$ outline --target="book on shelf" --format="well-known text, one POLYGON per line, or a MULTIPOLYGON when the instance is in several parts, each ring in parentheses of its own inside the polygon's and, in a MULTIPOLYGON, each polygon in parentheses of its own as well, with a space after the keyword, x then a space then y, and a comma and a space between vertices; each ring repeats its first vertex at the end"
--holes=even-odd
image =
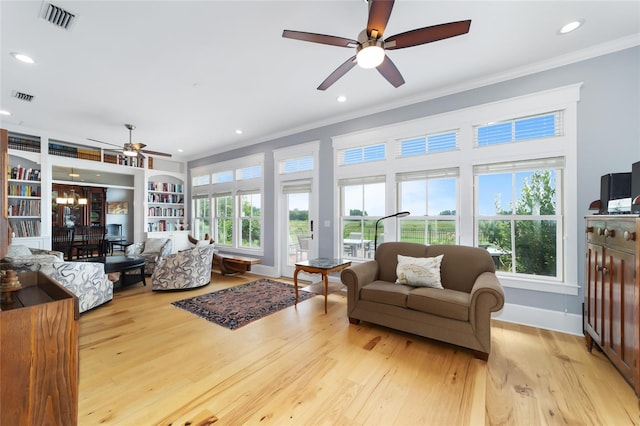
POLYGON ((41 222, 38 220, 13 220, 9 222, 10 228, 14 237, 36 237, 41 235, 41 222))
POLYGON ((22 151, 39 153, 41 152, 40 141, 19 136, 13 135, 8 135, 8 148, 22 151))
POLYGON ((40 181, 40 170, 31 168, 25 168, 19 165, 12 167, 7 165, 7 175, 8 179, 13 180, 19 180, 40 181))
POLYGON ((9 205, 8 213, 9 217, 34 216, 40 216, 41 204, 40 200, 20 200, 19 203, 9 205))
POLYGON ((41 186, 37 185, 37 186, 17 184, 10 184, 8 188, 8 196, 34 197, 41 197, 41 186))

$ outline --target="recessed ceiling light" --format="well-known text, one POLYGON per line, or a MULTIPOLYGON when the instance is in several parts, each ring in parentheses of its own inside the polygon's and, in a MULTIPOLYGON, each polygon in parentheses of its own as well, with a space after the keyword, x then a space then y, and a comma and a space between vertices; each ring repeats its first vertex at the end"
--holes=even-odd
POLYGON ((341 95, 336 98, 338 102, 342 102, 340 103, 346 102, 347 98, 345 95, 341 95))
POLYGON ((579 28, 584 24, 584 19, 579 19, 581 20, 576 20, 568 23, 561 27, 559 31, 560 34, 567 34, 574 31, 579 28))
POLYGON ((79 177, 80 175, 80 174, 72 172, 67 175, 70 177, 79 177))
POLYGON ((22 62, 29 64, 34 64, 35 60, 29 56, 21 53, 15 52, 11 52, 10 54, 16 59, 22 62))
POLYGON ((102 175, 100 174, 96 174, 97 177, 100 177, 102 175))
POLYGON ((240 129, 236 129, 238 130, 235 130, 235 133, 239 135, 240 135, 244 132, 240 129))
POLYGON ((0 115, 10 116, 12 114, 8 111, 4 110, 0 110, 0 115))
POLYGON ((177 151, 182 153, 183 151, 183 149, 177 149, 179 150, 177 151))

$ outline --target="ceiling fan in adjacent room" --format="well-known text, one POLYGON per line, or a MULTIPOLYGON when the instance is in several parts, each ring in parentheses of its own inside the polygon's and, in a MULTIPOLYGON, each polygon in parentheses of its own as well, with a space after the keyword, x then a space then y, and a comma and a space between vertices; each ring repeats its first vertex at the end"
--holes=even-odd
POLYGON ((284 30, 282 37, 336 46, 356 48, 356 54, 341 65, 320 84, 317 90, 325 90, 337 81, 357 64, 364 68, 376 68, 385 79, 396 88, 405 83, 404 79, 395 65, 387 55, 385 51, 411 47, 465 34, 469 31, 471 20, 451 22, 412 30, 391 36, 383 40, 382 37, 390 17, 394 2, 393 0, 368 0, 369 10, 368 20, 366 29, 361 32, 356 40, 335 36, 297 31, 284 30))
MULTIPOLYGON (((172 157, 172 154, 149 150, 143 149, 148 145, 140 143, 132 143, 132 132, 135 128, 135 126, 131 124, 125 124, 125 126, 129 131, 129 142, 124 144, 121 149, 117 150, 127 156, 132 157, 137 157, 143 159, 146 157, 143 154, 169 157, 172 157)), ((122 145, 118 145, 90 138, 86 138, 89 140, 100 143, 113 146, 119 147, 122 145)))

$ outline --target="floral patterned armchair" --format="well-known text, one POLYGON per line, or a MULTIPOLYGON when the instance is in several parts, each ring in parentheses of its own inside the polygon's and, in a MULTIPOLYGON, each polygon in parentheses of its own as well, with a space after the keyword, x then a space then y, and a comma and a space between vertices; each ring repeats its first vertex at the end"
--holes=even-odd
POLYGON ((79 309, 81 313, 112 300, 113 296, 113 283, 107 279, 103 263, 81 262, 66 262, 62 260, 63 256, 61 252, 36 249, 23 247, 31 252, 31 256, 27 256, 25 251, 19 246, 12 249, 10 245, 8 254, 13 255, 0 259, 0 269, 5 270, 11 269, 17 272, 34 271, 40 271, 58 282, 77 296, 79 300, 79 309))
POLYGON ((151 278, 152 290, 179 290, 200 287, 208 284, 211 279, 211 269, 214 252, 214 245, 207 245, 199 246, 164 257, 157 263, 151 278))

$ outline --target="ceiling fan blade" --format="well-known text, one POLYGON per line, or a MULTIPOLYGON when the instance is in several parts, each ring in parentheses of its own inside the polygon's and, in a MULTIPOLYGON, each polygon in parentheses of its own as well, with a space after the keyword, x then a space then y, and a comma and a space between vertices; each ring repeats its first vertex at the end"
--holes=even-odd
POLYGON ((85 138, 88 140, 99 143, 113 146, 121 148, 122 146, 123 145, 118 145, 102 141, 90 138, 85 138))
POLYGON ((428 43, 468 33, 470 28, 471 20, 453 22, 417 29, 392 36, 384 40, 385 45, 385 49, 391 50, 405 48, 428 43))
POLYGON ((333 84, 350 70, 356 65, 356 57, 355 55, 346 61, 341 65, 334 71, 318 86, 317 90, 325 90, 333 84))
POLYGON ((354 40, 346 38, 328 35, 298 31, 284 30, 282 36, 282 37, 323 44, 339 46, 344 47, 353 47, 357 46, 358 42, 354 40))
POLYGON ((394 3, 394 0, 369 0, 369 13, 367 27, 367 35, 370 36, 372 31, 376 29, 377 33, 376 38, 380 38, 384 32, 390 17, 394 3))
POLYGON ((383 62, 376 68, 384 78, 396 88, 400 86, 405 83, 405 82, 401 74, 395 65, 389 57, 385 55, 383 62))
POLYGON ((138 151, 149 155, 163 156, 168 157, 172 157, 172 154, 155 151, 153 151, 141 149, 141 150, 138 151))

